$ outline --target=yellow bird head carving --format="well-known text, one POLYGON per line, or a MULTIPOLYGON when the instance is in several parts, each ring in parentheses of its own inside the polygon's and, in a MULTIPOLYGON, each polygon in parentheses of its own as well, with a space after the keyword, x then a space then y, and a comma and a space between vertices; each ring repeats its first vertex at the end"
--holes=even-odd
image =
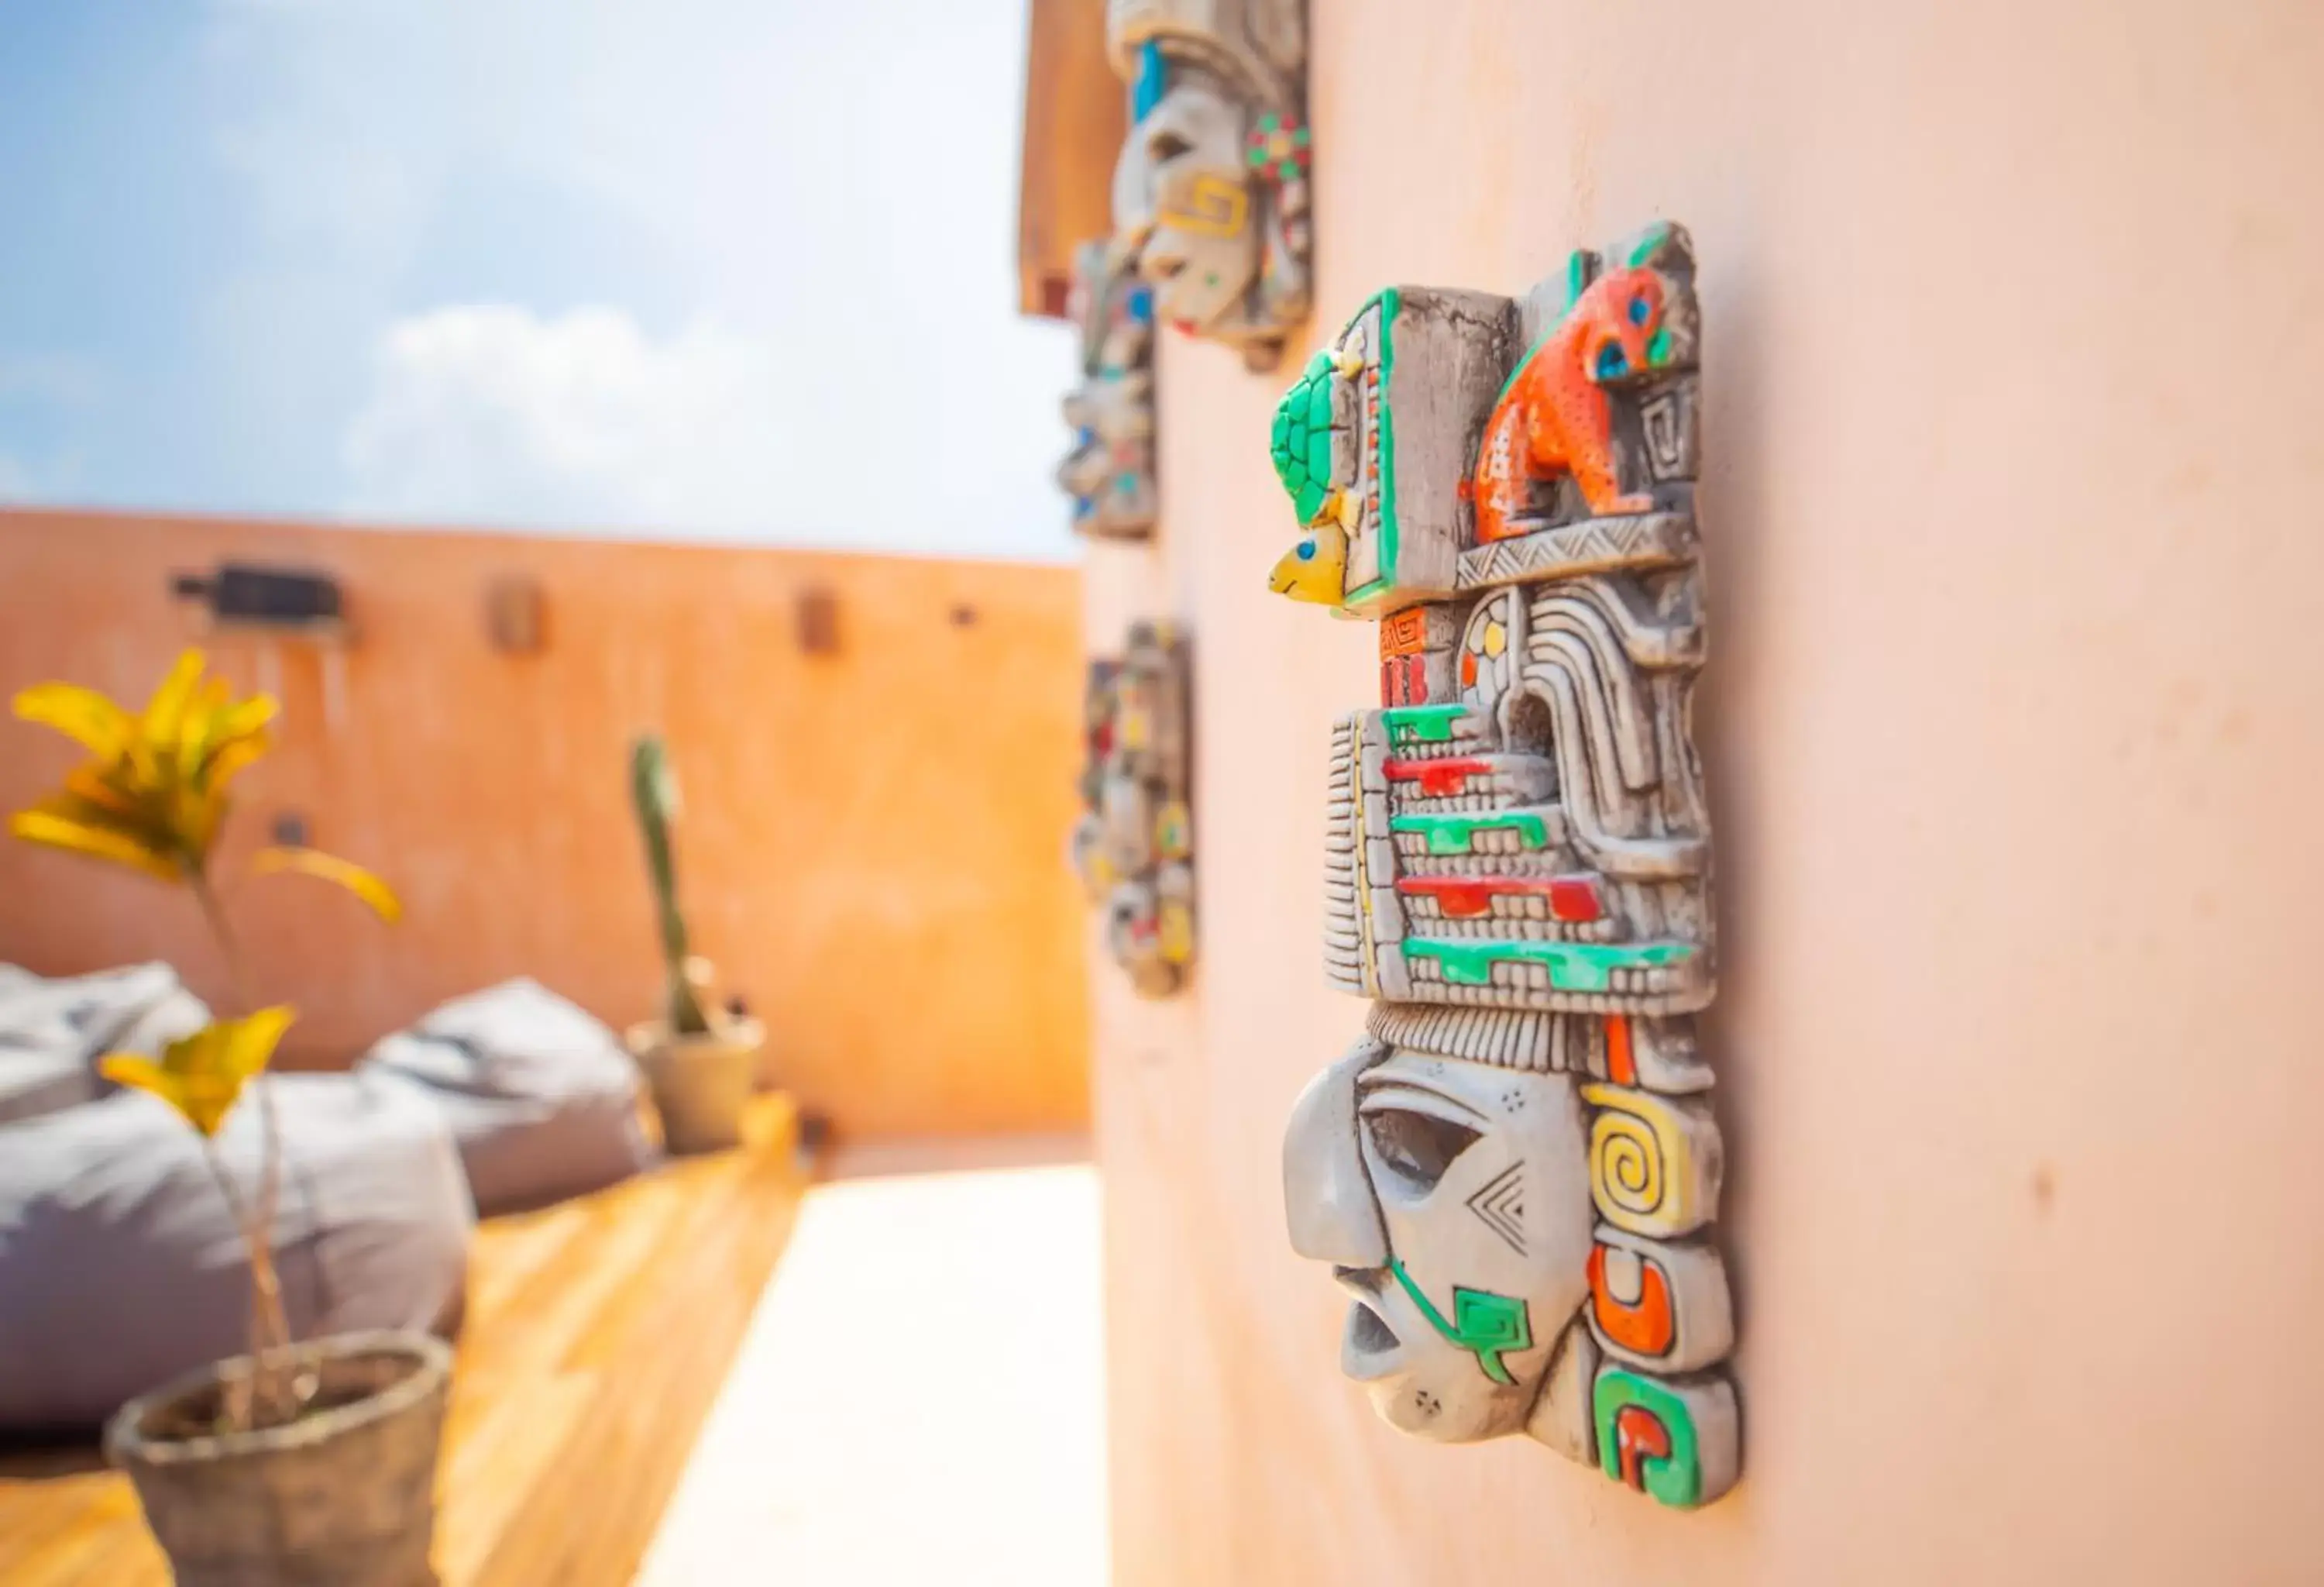
POLYGON ((1296 600, 1338 608, 1344 597, 1348 541, 1345 531, 1336 522, 1321 519, 1275 564, 1270 575, 1270 590, 1296 600))

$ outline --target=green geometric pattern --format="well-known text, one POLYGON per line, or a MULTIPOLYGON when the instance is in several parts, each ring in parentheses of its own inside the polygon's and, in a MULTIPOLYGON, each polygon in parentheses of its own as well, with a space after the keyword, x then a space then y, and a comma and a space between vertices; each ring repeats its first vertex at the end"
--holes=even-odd
POLYGON ((1302 527, 1312 526, 1332 491, 1332 390, 1337 369, 1330 353, 1318 351, 1278 403, 1271 431, 1270 452, 1276 473, 1293 502, 1302 527))
POLYGON ((1656 223, 1644 229, 1632 243, 1627 253, 1626 263, 1634 269, 1647 264, 1670 239, 1671 228, 1668 223, 1656 223))
POLYGON ((1475 1353, 1484 1375, 1496 1383, 1511 1386, 1516 1380, 1501 1359, 1503 1352, 1525 1351, 1532 1346, 1527 1306, 1523 1299, 1457 1286, 1453 1287, 1454 1316, 1449 1324, 1408 1275, 1398 1259, 1390 1258, 1389 1270, 1430 1324, 1451 1343, 1475 1353))
POLYGON ((1681 1398, 1649 1377, 1610 1367, 1600 1372, 1593 1387, 1593 1418, 1601 1466, 1605 1474, 1618 1481, 1624 1480, 1622 1440, 1619 1435, 1622 1410, 1634 1406, 1651 1416, 1667 1439, 1668 1455, 1633 1454, 1644 1492, 1666 1507, 1691 1508, 1700 1501, 1702 1475, 1698 1434, 1687 1405, 1681 1398))
POLYGON ((1400 292, 1394 287, 1384 289, 1358 310, 1358 319, 1377 306, 1379 329, 1377 407, 1373 419, 1377 447, 1376 502, 1379 575, 1363 586, 1347 591, 1342 604, 1347 607, 1383 594, 1394 581, 1400 563, 1400 526, 1397 512, 1395 429, 1392 405, 1396 356, 1394 327, 1401 307, 1400 292))
POLYGON ((1386 707, 1381 713, 1391 743, 1451 742, 1452 723, 1466 713, 1467 707, 1457 703, 1386 707))
POLYGON ((1515 831, 1523 848, 1536 851, 1548 847, 1550 840, 1545 817, 1533 812, 1508 810, 1494 812, 1406 815, 1391 817, 1390 831, 1425 835, 1427 853, 1433 855, 1462 855, 1471 853, 1475 836, 1480 831, 1515 831))
POLYGON ((1607 992, 1613 970, 1658 967, 1683 963, 1693 957, 1697 948, 1686 943, 1603 944, 1584 942, 1406 937, 1402 945, 1406 956, 1436 959, 1447 984, 1478 986, 1491 985, 1491 970, 1497 963, 1530 963, 1546 965, 1552 990, 1578 992, 1607 992))

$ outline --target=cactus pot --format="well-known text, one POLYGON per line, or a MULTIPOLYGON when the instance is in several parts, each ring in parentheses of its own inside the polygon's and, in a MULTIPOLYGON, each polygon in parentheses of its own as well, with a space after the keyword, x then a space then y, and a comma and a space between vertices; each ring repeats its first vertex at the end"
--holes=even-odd
POLYGON ((424 1333, 370 1331, 289 1345, 284 1352, 318 1377, 310 1410, 293 1423, 241 1433, 211 1432, 228 1384, 249 1376, 253 1358, 238 1357, 189 1373, 124 1407, 106 1427, 107 1459, 127 1472, 180 1587, 431 1587, 438 1581, 430 1564, 435 1477, 452 1360, 447 1347, 424 1333))
POLYGON ((666 1021, 651 1021, 632 1028, 628 1041, 644 1073, 661 1121, 665 1146, 671 1153, 685 1154, 731 1148, 741 1141, 742 1112, 754 1086, 763 1031, 758 1021, 746 1018, 726 1021, 710 1034, 674 1037, 666 1021))

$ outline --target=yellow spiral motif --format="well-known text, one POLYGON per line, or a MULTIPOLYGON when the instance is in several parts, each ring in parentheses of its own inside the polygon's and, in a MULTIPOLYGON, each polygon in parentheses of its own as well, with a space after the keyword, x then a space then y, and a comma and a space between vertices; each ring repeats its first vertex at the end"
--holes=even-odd
POLYGON ((1635 1115, 1609 1111, 1597 1115, 1591 1133, 1593 1194, 1609 1217, 1619 1212, 1636 1218, 1651 1218, 1657 1213, 1665 1193, 1661 1149, 1650 1124, 1635 1115))
POLYGON ((1591 1194, 1601 1216, 1618 1228, 1642 1235, 1664 1238, 1689 1232, 1711 1216, 1719 1151, 1715 1129, 1708 1118, 1648 1093, 1603 1083, 1582 1086, 1582 1098, 1596 1110, 1590 1138, 1591 1194))

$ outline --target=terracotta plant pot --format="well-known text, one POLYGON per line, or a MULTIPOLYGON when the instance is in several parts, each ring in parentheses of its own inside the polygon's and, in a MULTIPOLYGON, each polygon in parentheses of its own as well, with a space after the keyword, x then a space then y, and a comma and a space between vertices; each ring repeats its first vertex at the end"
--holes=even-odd
POLYGON ((235 1434, 209 1433, 228 1385, 250 1375, 252 1358, 240 1357, 197 1370, 124 1406, 109 1423, 104 1440, 108 1459, 127 1472, 180 1587, 246 1587, 295 1583, 309 1587, 432 1587, 438 1581, 429 1559, 434 1514, 433 1489, 452 1359, 446 1345, 425 1334, 372 1331, 294 1344, 282 1352, 320 1376, 310 1413, 286 1426, 235 1434))
POLYGON ((671 1153, 683 1154, 732 1148, 740 1142, 743 1111, 754 1085, 764 1030, 756 1020, 732 1020, 707 1035, 672 1037, 666 1021, 651 1021, 632 1028, 628 1041, 644 1073, 662 1124, 665 1146, 671 1153))

